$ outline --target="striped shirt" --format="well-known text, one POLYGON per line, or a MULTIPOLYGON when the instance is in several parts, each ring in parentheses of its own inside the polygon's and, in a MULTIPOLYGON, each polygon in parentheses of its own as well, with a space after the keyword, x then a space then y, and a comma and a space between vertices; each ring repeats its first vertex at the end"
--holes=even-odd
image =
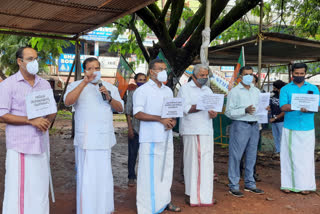
MULTIPOLYGON (((47 81, 36 75, 35 76, 35 81, 33 87, 25 80, 20 71, 15 74, 9 77, 0 84, 0 117, 6 114, 10 114, 18 116, 27 116, 25 100, 26 95, 33 92, 37 91, 51 89, 50 85, 47 81)), ((11 149, 21 153, 30 154, 40 154, 44 152, 46 148, 44 144, 43 132, 31 125, 17 125, 7 124, 6 129, 6 143, 7 149, 11 149)), ((45 134, 48 135, 48 132, 45 134)))

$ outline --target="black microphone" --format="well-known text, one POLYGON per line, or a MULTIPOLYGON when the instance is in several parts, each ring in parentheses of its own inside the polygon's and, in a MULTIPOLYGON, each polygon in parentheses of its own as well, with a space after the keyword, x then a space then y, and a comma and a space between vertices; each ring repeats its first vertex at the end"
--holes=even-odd
MULTIPOLYGON (((101 93, 103 100, 106 100, 106 96, 102 91, 101 93)), ((99 87, 100 89, 103 85, 100 79, 98 83, 99 87)))

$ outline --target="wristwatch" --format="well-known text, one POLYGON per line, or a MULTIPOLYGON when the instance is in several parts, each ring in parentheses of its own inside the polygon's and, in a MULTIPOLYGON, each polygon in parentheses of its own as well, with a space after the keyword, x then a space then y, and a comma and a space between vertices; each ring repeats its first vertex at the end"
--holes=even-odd
POLYGON ((277 116, 274 116, 274 119, 277 119, 277 116))
POLYGON ((110 104, 112 100, 113 99, 111 95, 110 96, 110 99, 108 101, 110 104))

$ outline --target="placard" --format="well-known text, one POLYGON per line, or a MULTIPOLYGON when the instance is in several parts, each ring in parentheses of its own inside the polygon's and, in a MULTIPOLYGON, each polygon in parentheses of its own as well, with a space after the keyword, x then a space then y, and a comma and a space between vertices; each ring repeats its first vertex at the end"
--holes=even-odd
POLYGON ((28 119, 34 119, 34 118, 46 116, 57 112, 57 107, 54 98, 52 89, 47 89, 49 90, 36 91, 31 93, 26 96, 26 105, 27 115, 28 119))
POLYGON ((183 117, 183 99, 181 98, 165 98, 164 101, 162 111, 162 118, 172 118, 183 117))

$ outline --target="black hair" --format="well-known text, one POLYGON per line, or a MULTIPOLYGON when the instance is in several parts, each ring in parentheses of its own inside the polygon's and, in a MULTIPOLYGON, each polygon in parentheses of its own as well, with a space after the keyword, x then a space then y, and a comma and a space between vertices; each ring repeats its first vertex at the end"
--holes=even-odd
POLYGON ((305 73, 306 73, 308 68, 306 64, 304 63, 294 63, 292 66, 292 71, 293 73, 295 69, 305 68, 305 73))
POLYGON ((28 48, 32 48, 28 46, 23 46, 25 47, 21 47, 17 50, 16 55, 16 59, 20 58, 23 59, 23 53, 24 49, 28 48))
POLYGON ((253 68, 250 66, 244 66, 240 68, 239 75, 243 75, 242 74, 244 70, 252 70, 253 72, 253 68))
POLYGON ((166 63, 161 59, 156 58, 158 59, 153 59, 153 60, 149 62, 149 70, 154 68, 154 65, 157 63, 166 63))
POLYGON ((273 87, 274 87, 280 90, 282 87, 286 85, 286 83, 281 80, 275 80, 277 81, 273 82, 273 87))
POLYGON ((82 66, 85 71, 86 67, 86 64, 91 62, 96 61, 99 63, 99 67, 100 65, 100 63, 97 58, 93 57, 88 57, 90 58, 86 58, 83 63, 82 66))
POLYGON ((137 73, 136 75, 135 73, 134 80, 137 80, 140 75, 142 75, 146 77, 147 76, 143 73, 137 73))
MULTIPOLYGON (((252 76, 255 78, 255 83, 258 83, 259 80, 257 75, 256 74, 252 76)), ((246 70, 247 70, 247 69, 246 68, 246 70)))

